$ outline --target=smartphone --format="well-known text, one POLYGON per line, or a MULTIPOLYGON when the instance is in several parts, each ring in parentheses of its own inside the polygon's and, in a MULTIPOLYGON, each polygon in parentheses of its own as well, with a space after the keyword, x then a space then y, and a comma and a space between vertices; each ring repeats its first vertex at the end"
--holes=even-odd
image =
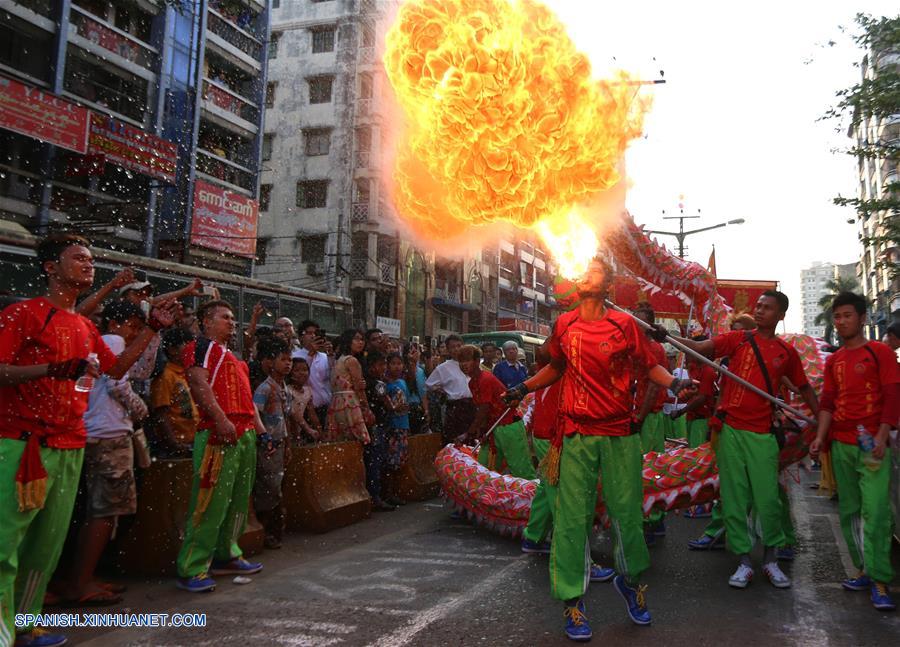
POLYGON ((145 318, 149 317, 151 309, 151 305, 149 301, 143 299, 140 303, 140 308, 145 318))
POLYGON ((216 288, 211 285, 203 285, 201 292, 204 296, 216 297, 216 288))

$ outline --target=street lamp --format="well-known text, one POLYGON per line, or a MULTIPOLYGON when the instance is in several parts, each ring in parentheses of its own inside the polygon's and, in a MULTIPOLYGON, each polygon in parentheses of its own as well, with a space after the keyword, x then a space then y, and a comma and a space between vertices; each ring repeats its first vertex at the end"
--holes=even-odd
POLYGON ((699 215, 694 216, 690 216, 678 215, 680 216, 664 217, 664 219, 679 219, 679 228, 678 232, 672 231, 648 230, 649 233, 674 236, 678 242, 678 256, 683 259, 685 255, 685 250, 684 241, 687 236, 693 234, 727 226, 728 225, 737 225, 745 223, 745 219, 739 218, 709 226, 686 231, 684 230, 683 223, 685 219, 699 218, 699 215))

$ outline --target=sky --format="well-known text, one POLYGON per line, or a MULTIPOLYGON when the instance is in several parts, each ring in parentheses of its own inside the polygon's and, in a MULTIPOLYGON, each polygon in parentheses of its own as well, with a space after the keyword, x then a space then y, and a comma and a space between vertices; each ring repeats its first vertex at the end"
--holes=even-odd
MULTIPOLYGON (((644 137, 634 143, 625 157, 630 184, 626 203, 636 221, 651 229, 676 230, 679 222, 662 220, 663 215, 677 215, 680 195, 686 212, 702 218, 684 222, 687 229, 744 217, 745 223, 687 237, 687 258, 705 264, 715 243, 719 278, 777 280, 793 302, 786 318, 787 331, 801 331, 799 272, 814 261, 856 262, 861 252, 851 209, 833 206, 832 198, 839 193, 854 197, 857 185, 856 162, 848 156, 831 152, 850 143, 845 131, 835 132, 837 123, 817 121, 834 101, 834 92, 859 80, 861 53, 840 28, 853 26, 854 14, 897 15, 897 2, 844 0, 737 3, 697 1, 686 2, 567 0, 544 0, 565 23, 575 44, 589 56, 597 77, 617 67, 654 79, 663 69, 666 85, 654 86, 652 108, 645 122, 644 137)), ((671 249, 676 240, 666 236, 663 240, 671 249)))

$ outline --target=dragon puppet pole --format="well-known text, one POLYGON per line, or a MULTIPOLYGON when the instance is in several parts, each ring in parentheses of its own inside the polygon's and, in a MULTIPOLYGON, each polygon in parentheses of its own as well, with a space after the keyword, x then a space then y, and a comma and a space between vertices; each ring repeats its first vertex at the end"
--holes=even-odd
POLYGON ((501 421, 505 418, 507 414, 511 411, 512 407, 507 407, 501 415, 488 430, 476 444, 474 448, 476 453, 480 448, 483 442, 487 440, 489 437, 499 425, 501 421))
MULTIPOLYGON (((666 341, 699 361, 709 366, 728 378, 740 384, 749 390, 811 425, 815 425, 816 421, 794 408, 781 401, 711 360, 676 340, 671 335, 667 335, 666 341)), ((640 327, 649 331, 656 331, 656 328, 636 317, 629 311, 620 307, 606 298, 605 303, 609 308, 630 315, 640 327)))

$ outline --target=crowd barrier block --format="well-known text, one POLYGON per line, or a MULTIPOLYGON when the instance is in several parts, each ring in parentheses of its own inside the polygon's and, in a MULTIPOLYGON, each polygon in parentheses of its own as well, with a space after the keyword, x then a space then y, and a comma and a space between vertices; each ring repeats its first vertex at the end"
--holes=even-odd
POLYGON ((371 509, 371 501, 365 486, 365 471, 361 443, 353 442, 327 443, 293 448, 291 460, 286 467, 282 490, 287 530, 302 528, 320 532, 325 532, 357 522, 369 516, 371 509))
MULTIPOLYGON (((123 573, 130 575, 175 575, 175 562, 183 539, 193 476, 192 458, 156 460, 148 469, 143 470, 139 480, 138 499, 138 509, 133 522, 116 544, 116 559, 123 573)), ((263 548, 264 532, 253 511, 251 504, 246 530, 238 542, 246 556, 261 552, 263 548)))
POLYGON ((385 495, 390 498, 398 498, 408 501, 423 501, 437 496, 440 490, 440 486, 437 473, 434 464, 434 460, 437 453, 443 446, 442 434, 434 433, 410 435, 409 440, 409 453, 407 462, 398 470, 387 473, 384 478, 383 486, 385 495))

